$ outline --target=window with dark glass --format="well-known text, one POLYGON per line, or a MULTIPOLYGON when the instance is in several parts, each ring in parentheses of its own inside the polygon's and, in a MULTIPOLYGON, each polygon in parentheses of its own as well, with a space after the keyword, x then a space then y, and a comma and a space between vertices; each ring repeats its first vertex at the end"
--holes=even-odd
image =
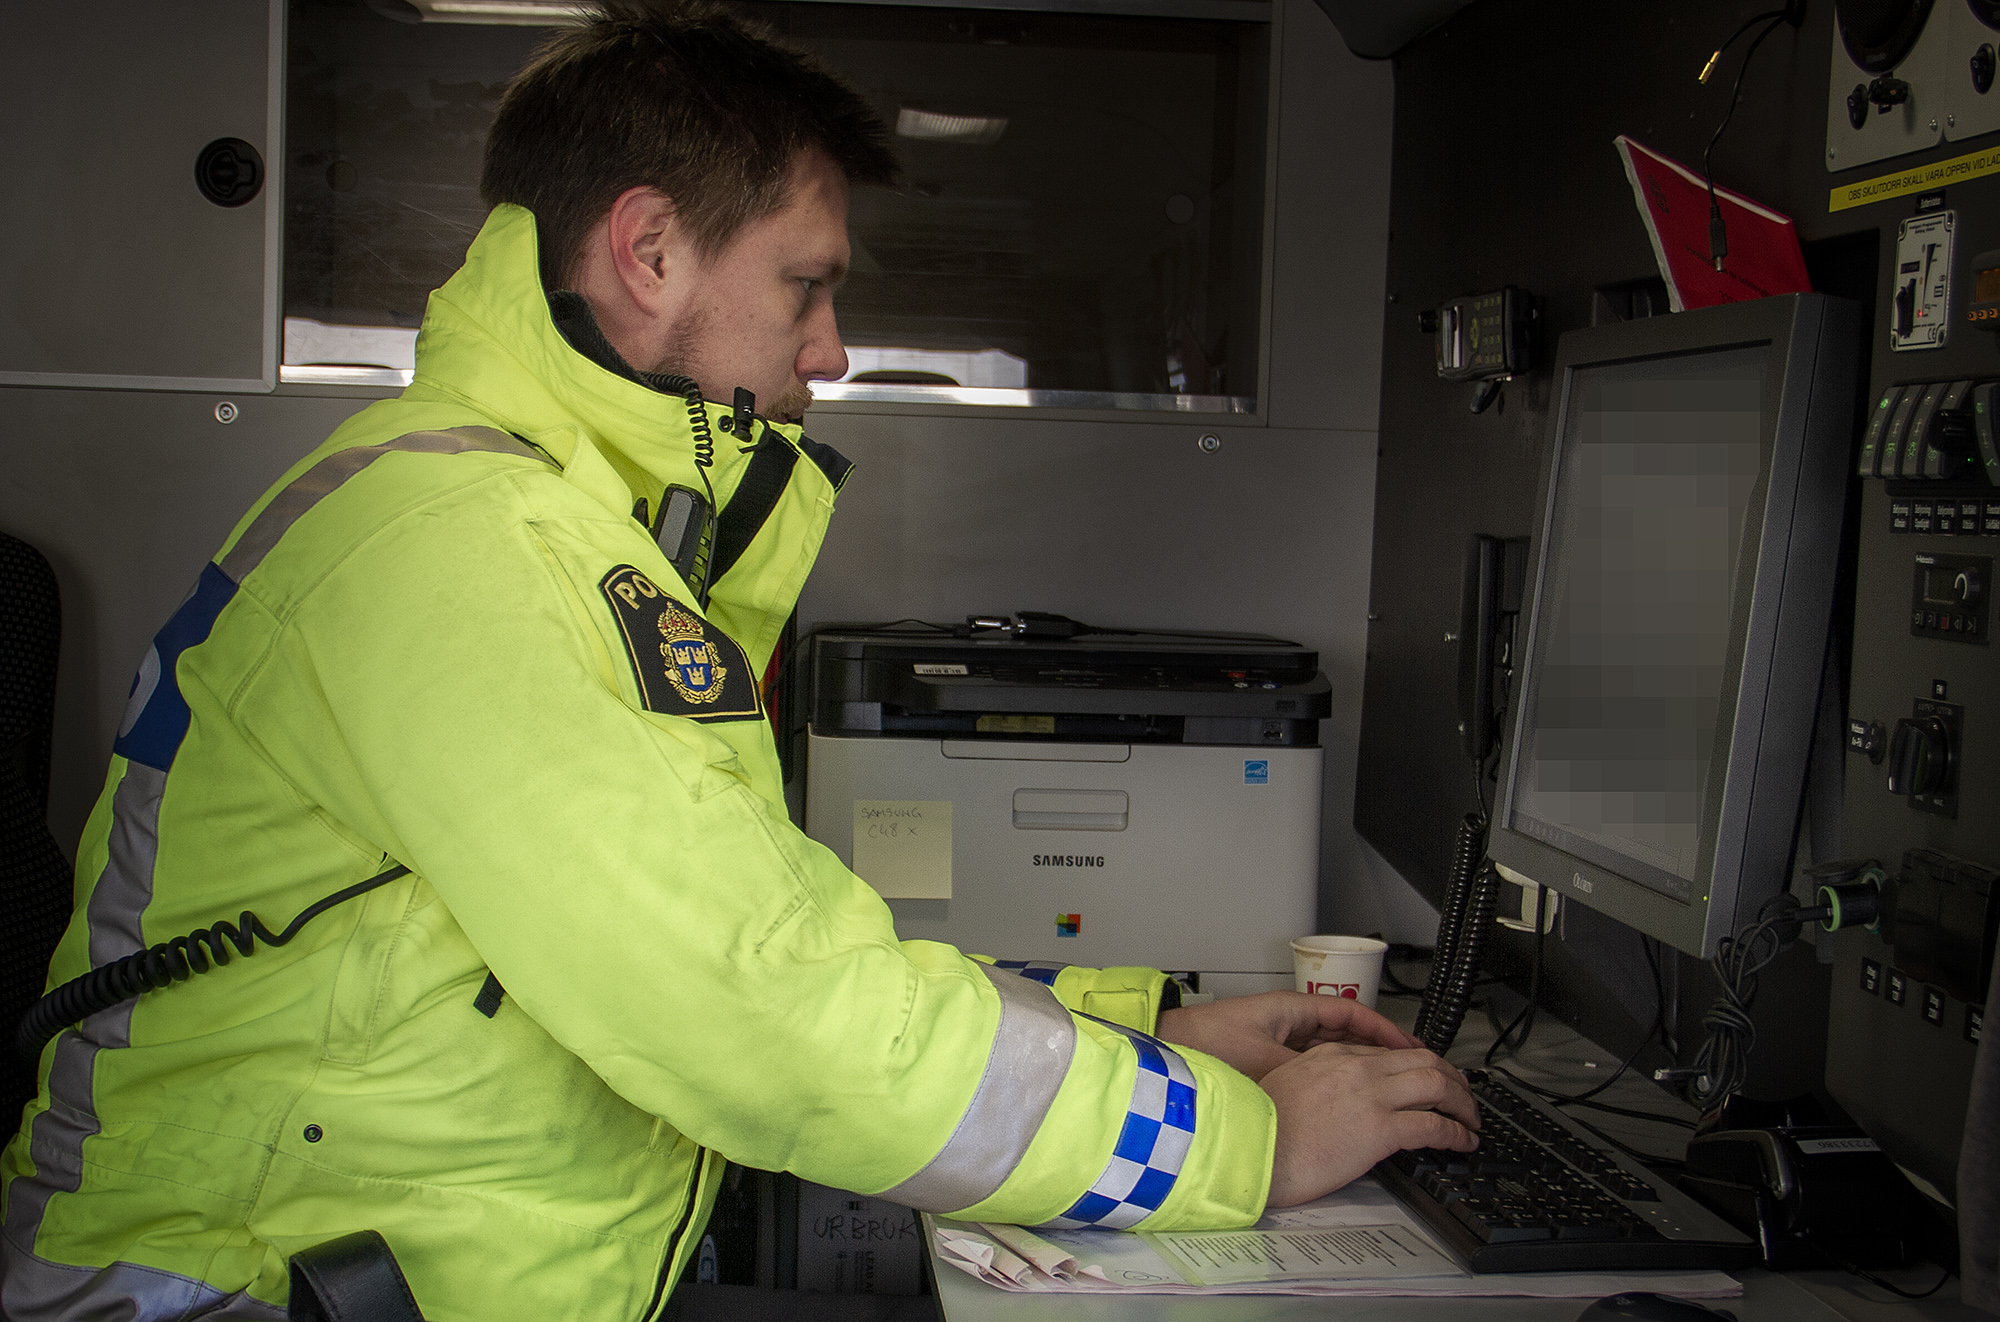
MULTIPOLYGON (((1215 411, 1253 410, 1259 352, 1269 29, 1252 0, 1191 0, 1183 17, 794 2, 741 4, 740 9, 821 58, 870 98, 894 133, 905 171, 895 189, 858 189, 852 201, 853 272, 837 303, 851 371, 822 397, 1215 411)), ((511 0, 419 0, 401 7, 426 21, 398 24, 379 13, 390 1, 297 0, 292 25, 285 287, 287 376, 310 380, 310 369, 404 369, 426 294, 451 273, 485 214, 477 193, 480 147, 500 94, 543 32, 532 26, 465 22, 507 16, 549 18, 552 6, 511 0)))

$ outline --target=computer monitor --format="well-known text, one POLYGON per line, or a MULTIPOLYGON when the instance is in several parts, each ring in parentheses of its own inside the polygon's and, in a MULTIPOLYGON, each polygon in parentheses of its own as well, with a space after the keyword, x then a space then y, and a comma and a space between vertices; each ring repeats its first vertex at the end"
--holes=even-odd
POLYGON ((1845 477, 1853 439, 1864 329, 1861 308, 1844 300, 1802 293, 1579 330, 1562 337, 1556 367, 1552 433, 1530 559, 1533 601, 1521 632, 1514 704, 1488 846, 1496 865, 1690 954, 1706 958, 1786 884, 1813 728, 1840 552, 1845 477))

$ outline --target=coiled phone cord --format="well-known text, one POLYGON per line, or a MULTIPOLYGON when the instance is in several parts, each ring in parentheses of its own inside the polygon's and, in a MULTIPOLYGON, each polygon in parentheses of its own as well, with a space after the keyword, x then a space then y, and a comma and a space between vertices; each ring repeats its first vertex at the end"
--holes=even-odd
POLYGON ((46 1043, 60 1031, 104 1010, 230 961, 229 945, 245 958, 254 953, 257 939, 272 947, 286 946, 306 923, 331 908, 409 874, 410 868, 400 865, 322 898, 298 914, 280 933, 273 934, 252 911, 244 911, 235 925, 226 920, 155 945, 99 967, 52 990, 31 1006, 18 1024, 15 1048, 24 1058, 37 1059, 46 1043))
POLYGON ((1486 934, 1497 902, 1497 875, 1490 866, 1482 866, 1488 822, 1483 814, 1469 813, 1462 819, 1441 912, 1437 947, 1413 1034, 1440 1055, 1455 1039, 1469 1005, 1486 934))
MULTIPOLYGON (((696 581, 689 583, 704 610, 708 602, 708 580, 713 528, 717 516, 715 495, 709 473, 714 463, 715 443, 702 391, 694 380, 685 376, 671 374, 650 377, 659 389, 681 394, 685 399, 693 445, 693 462, 703 484, 707 504, 702 513, 704 526, 698 541, 693 576, 696 581)), ((661 502, 661 518, 665 517, 666 501, 661 502)))
POLYGON ((1418 1039, 1426 1039, 1459 945, 1472 872, 1483 852, 1485 820, 1482 814, 1468 813, 1462 820, 1441 906, 1439 926, 1428 980, 1413 1030, 1418 1039))

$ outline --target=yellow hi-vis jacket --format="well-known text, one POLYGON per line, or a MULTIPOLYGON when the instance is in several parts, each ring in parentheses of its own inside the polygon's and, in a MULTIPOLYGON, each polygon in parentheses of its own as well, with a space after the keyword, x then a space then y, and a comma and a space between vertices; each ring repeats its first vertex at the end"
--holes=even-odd
POLYGON ((289 1254, 360 1228, 382 1232, 433 1322, 654 1316, 705 1224, 723 1158, 929 1209, 1022 1223, 1224 1227, 1254 1220, 1267 1194, 1275 1122, 1264 1093, 1218 1061, 1150 1039, 1159 973, 994 967, 936 942, 899 942, 878 895, 787 820, 772 733, 756 687, 819 547, 846 462, 787 427, 756 422, 752 446, 707 409, 719 521, 712 600, 703 611, 632 510, 676 485, 701 490, 688 402, 597 365, 558 332, 538 278, 533 217, 501 206, 426 312, 412 388, 361 412, 282 478, 244 518, 144 658, 78 859, 76 912, 51 966, 51 984, 249 909, 275 930, 316 900, 401 863, 412 873, 318 915, 291 940, 94 1015, 43 1050, 42 1090, 4 1156, 4 1311, 12 1320, 282 1318, 289 1254))

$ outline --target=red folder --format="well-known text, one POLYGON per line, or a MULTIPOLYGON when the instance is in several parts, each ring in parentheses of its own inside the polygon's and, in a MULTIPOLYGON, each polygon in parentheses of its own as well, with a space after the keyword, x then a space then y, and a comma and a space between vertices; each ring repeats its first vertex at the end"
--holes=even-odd
POLYGON ((1709 198, 1701 175, 1623 135, 1615 138, 1675 311, 1811 290, 1792 219, 1719 186, 1714 195, 1726 225, 1727 251, 1722 272, 1716 271, 1709 255, 1709 198))

